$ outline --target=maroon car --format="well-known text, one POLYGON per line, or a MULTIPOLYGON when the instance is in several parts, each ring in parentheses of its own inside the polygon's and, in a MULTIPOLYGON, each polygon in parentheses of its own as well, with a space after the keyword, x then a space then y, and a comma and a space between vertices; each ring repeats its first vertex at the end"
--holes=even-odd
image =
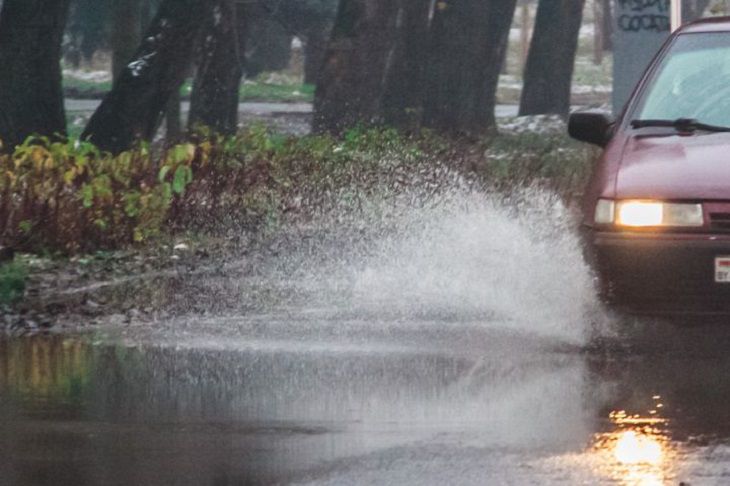
POLYGON ((627 305, 634 310, 655 312, 730 313, 730 17, 690 23, 672 35, 649 67, 620 116, 616 120, 600 112, 577 112, 570 117, 569 132, 572 137, 605 147, 585 195, 583 224, 591 257, 601 278, 605 295, 611 302, 627 305))

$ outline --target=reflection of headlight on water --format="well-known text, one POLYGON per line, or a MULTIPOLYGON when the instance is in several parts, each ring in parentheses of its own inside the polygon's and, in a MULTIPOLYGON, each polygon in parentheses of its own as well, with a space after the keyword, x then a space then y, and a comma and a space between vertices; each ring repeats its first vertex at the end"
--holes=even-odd
POLYGON ((655 406, 647 415, 631 415, 622 410, 612 412, 609 417, 612 427, 608 430, 595 434, 589 448, 585 452, 578 454, 567 454, 559 459, 561 470, 570 470, 587 471, 594 481, 573 481, 582 484, 614 484, 626 486, 662 486, 666 484, 676 484, 678 449, 667 433, 667 420, 659 416, 655 409, 663 409, 657 396, 655 406))
POLYGON ((667 479, 671 477, 673 466, 673 450, 669 440, 662 430, 667 420, 657 416, 656 410, 651 410, 649 416, 630 415, 623 411, 615 411, 610 414, 610 421, 617 426, 615 430, 598 436, 594 447, 602 464, 602 468, 608 475, 621 484, 643 486, 657 486, 665 484, 667 479))
POLYGON ((628 465, 637 464, 642 464, 657 465, 661 463, 663 455, 663 451, 662 444, 654 437, 631 430, 619 433, 614 448, 614 456, 620 463, 628 465))

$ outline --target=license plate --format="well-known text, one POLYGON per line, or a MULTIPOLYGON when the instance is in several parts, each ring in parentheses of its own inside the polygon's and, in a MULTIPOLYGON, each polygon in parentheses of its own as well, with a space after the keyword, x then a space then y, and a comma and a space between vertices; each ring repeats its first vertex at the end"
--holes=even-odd
POLYGON ((715 283, 730 283, 730 257, 715 257, 715 283))

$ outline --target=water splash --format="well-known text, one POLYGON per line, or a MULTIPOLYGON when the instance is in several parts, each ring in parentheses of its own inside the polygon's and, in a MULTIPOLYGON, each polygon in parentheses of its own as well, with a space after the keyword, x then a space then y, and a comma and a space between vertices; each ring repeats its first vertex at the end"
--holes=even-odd
POLYGON ((417 191, 407 191, 388 201, 368 202, 365 210, 341 211, 325 215, 279 241, 276 254, 263 265, 264 280, 287 295, 286 305, 296 308, 328 308, 344 314, 381 319, 431 319, 449 322, 480 322, 486 325, 578 343, 584 342, 588 329, 586 322, 599 311, 591 274, 583 259, 575 228, 575 219, 556 195, 537 189, 522 191, 511 196, 486 193, 463 184, 455 184, 447 191, 426 195, 417 191))

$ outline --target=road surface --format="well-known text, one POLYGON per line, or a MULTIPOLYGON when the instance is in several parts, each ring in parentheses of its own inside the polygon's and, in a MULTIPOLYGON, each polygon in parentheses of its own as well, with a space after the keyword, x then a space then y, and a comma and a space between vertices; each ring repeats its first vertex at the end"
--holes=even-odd
POLYGON ((627 354, 565 348, 548 341, 504 333, 476 323, 366 321, 308 313, 307 318, 269 315, 215 320, 195 319, 174 324, 185 331, 183 338, 132 345, 121 340, 114 344, 52 336, 0 343, 0 484, 74 486, 109 484, 394 484, 398 485, 491 484, 727 484, 730 467, 730 358, 727 353, 730 337, 727 329, 683 330, 659 344, 650 339, 627 354), (197 326, 236 329, 235 336, 194 332, 197 326))
MULTIPOLYGON (((262 115, 280 113, 310 113, 313 106, 309 103, 278 103, 256 102, 239 103, 239 112, 262 115)), ((100 103, 98 100, 65 99, 65 103, 66 111, 71 113, 80 112, 93 112, 100 103)), ((498 105, 496 108, 496 117, 509 117, 517 115, 517 105, 498 105)), ((182 104, 182 112, 188 112, 190 103, 185 100, 182 104)))

